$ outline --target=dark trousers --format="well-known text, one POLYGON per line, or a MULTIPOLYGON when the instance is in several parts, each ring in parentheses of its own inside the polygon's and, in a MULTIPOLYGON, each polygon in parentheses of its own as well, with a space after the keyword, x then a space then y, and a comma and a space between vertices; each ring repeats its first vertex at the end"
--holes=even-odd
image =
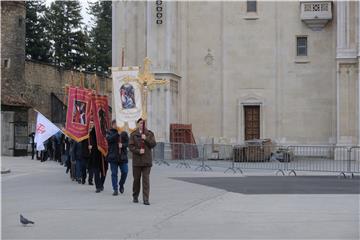
POLYGON ((104 186, 105 179, 106 177, 106 173, 108 169, 108 163, 106 161, 102 160, 103 161, 100 167, 93 167, 92 170, 94 174, 95 183, 96 189, 102 189, 104 186))
POLYGON ((89 174, 88 178, 88 182, 91 183, 93 182, 94 174, 94 172, 93 167, 89 166, 88 167, 88 176, 89 174))
POLYGON ((85 181, 86 177, 86 169, 85 160, 83 159, 77 159, 76 162, 76 177, 78 181, 80 180, 85 181))
POLYGON ((48 158, 48 152, 46 151, 41 151, 40 158, 41 158, 41 162, 43 162, 47 160, 48 158))
POLYGON ((32 144, 32 149, 31 153, 32 159, 31 157, 32 161, 34 159, 35 151, 35 146, 36 145, 32 144))
POLYGON ((77 179, 76 178, 76 162, 74 161, 70 161, 70 178, 73 180, 77 179))
POLYGON ((150 200, 149 199, 150 185, 150 179, 149 179, 151 167, 143 167, 133 166, 133 179, 134 177, 133 186, 133 196, 134 198, 138 198, 140 191, 140 181, 142 177, 143 200, 146 201, 150 200))

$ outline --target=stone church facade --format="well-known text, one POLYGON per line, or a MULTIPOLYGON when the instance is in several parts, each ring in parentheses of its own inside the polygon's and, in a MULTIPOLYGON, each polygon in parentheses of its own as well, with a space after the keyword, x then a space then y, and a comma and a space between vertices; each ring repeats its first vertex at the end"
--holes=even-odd
POLYGON ((120 66, 122 48, 125 53, 125 66, 142 65, 143 60, 147 55, 152 61, 152 70, 158 79, 168 79, 170 83, 154 90, 149 97, 149 124, 160 141, 169 141, 169 123, 191 123, 198 143, 206 142, 212 139, 225 142, 240 143, 247 139, 256 138, 270 138, 278 143, 291 144, 321 144, 360 145, 359 91, 360 21, 360 3, 356 1, 287 1, 191 2, 160 1, 148 2, 133 2, 115 1, 113 5, 113 66, 120 66))

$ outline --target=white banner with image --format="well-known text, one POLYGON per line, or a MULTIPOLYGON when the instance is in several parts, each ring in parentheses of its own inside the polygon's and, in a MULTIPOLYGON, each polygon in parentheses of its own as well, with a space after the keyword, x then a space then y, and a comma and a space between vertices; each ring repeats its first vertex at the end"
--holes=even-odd
POLYGON ((112 69, 113 87, 113 95, 114 103, 113 110, 115 113, 115 118, 117 122, 117 126, 121 129, 125 129, 125 124, 126 122, 131 130, 136 128, 136 122, 142 115, 142 103, 141 86, 136 80, 138 76, 139 71, 139 67, 124 67, 120 70, 112 69))

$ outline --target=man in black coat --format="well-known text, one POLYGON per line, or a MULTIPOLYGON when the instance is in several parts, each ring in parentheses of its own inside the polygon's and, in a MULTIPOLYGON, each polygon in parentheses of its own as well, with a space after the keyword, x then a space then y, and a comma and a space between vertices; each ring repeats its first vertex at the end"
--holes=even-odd
POLYGON ((106 162, 105 164, 104 158, 101 152, 98 150, 97 145, 96 134, 95 127, 93 127, 90 132, 89 140, 90 160, 90 166, 92 167, 92 171, 94 175, 95 181, 96 193, 98 193, 104 190, 104 184, 107 170, 108 166, 107 168, 108 163, 106 162))
POLYGON ((31 146, 31 151, 32 149, 31 153, 32 157, 31 159, 33 160, 34 159, 35 151, 35 141, 34 143, 35 132, 31 132, 33 133, 29 134, 31 146))
POLYGON ((112 175, 112 186, 114 191, 113 194, 114 196, 118 195, 118 168, 120 168, 121 173, 121 177, 119 183, 119 189, 120 193, 124 193, 124 185, 127 177, 128 169, 128 165, 127 150, 129 139, 127 132, 118 133, 116 122, 114 119, 112 122, 112 127, 107 134, 106 138, 108 143, 109 148, 108 153, 107 160, 110 164, 112 175))

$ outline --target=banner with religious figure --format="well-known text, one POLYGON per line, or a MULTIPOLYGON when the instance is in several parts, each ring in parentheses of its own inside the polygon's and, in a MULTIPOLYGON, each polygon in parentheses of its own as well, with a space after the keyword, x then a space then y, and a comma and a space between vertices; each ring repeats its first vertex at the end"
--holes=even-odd
POLYGON ((139 67, 123 67, 120 71, 115 68, 112 71, 113 83, 113 87, 114 109, 117 125, 121 130, 125 130, 125 126, 127 123, 130 131, 136 128, 136 122, 142 115, 142 103, 141 86, 136 79, 137 79, 139 71, 139 67))
POLYGON ((109 119, 109 114, 108 97, 106 96, 92 94, 92 112, 93 120, 95 128, 97 145, 98 150, 105 156, 107 155, 108 151, 108 146, 106 138, 106 133, 109 128, 110 124, 109 119))
POLYGON ((67 111, 65 128, 63 129, 64 133, 76 141, 80 142, 81 141, 88 138, 89 134, 88 133, 91 111, 92 90, 75 87, 69 87, 68 96, 68 106, 67 111))

